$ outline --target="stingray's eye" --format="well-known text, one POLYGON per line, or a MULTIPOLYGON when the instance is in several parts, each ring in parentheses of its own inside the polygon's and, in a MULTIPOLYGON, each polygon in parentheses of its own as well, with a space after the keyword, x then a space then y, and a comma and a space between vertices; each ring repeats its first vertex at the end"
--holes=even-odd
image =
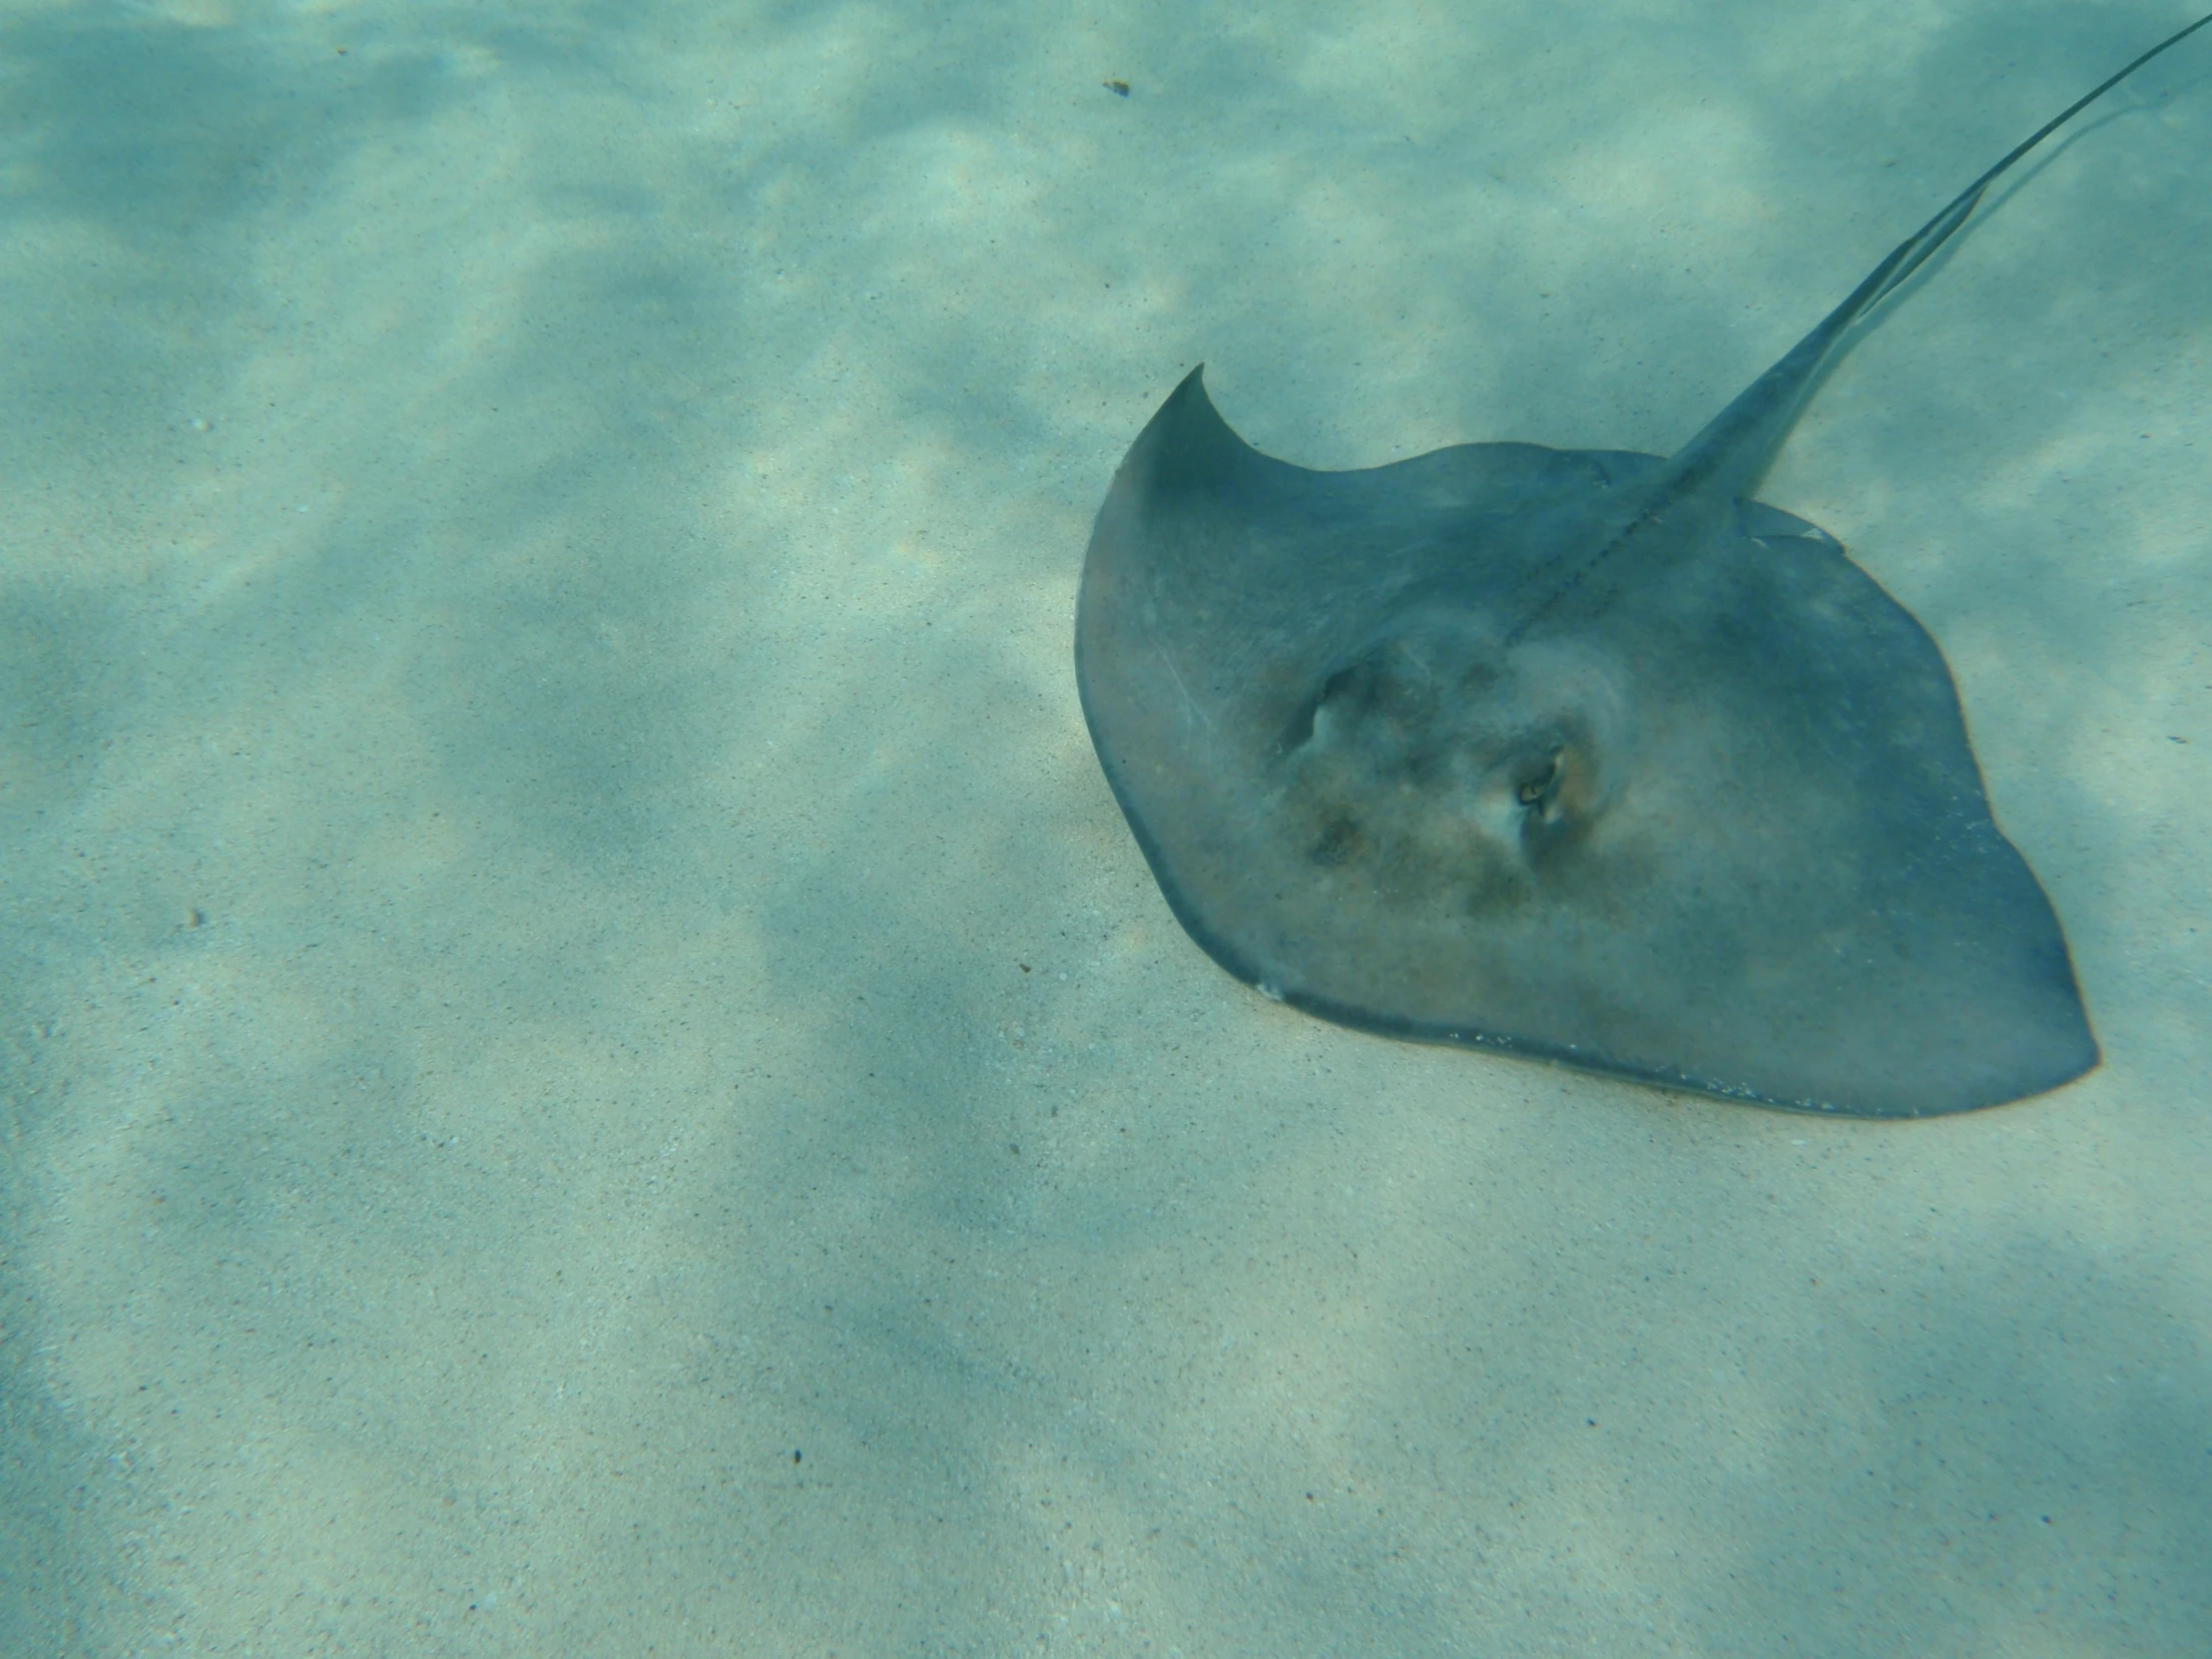
POLYGON ((1547 761, 1543 770, 1537 775, 1522 782, 1517 788, 1516 796, 1521 805, 1528 807, 1540 807, 1545 805, 1558 786, 1561 770, 1559 753, 1554 753, 1547 761))

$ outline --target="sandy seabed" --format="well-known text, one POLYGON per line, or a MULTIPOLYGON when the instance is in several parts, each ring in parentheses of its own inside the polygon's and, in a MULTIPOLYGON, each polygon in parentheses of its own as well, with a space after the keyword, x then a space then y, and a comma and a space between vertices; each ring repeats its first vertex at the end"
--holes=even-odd
POLYGON ((1924 1125, 1814 1121, 1329 1028, 1221 974, 1170 917, 1092 760, 1069 667, 1073 597, 1091 516, 1129 439, 1192 363, 1254 443, 1311 466, 1367 465, 1473 438, 1670 450, 1979 168, 2187 13, 2156 3, 1278 5, 8 4, 0 9, 0 1650, 10 1654, 2177 1655, 2212 1651, 2212 35, 2177 49, 2038 165, 1862 343, 1820 395, 1762 493, 1836 532, 1947 651, 1996 811, 2064 918, 2106 1063, 2080 1084, 2023 1105, 1924 1125))

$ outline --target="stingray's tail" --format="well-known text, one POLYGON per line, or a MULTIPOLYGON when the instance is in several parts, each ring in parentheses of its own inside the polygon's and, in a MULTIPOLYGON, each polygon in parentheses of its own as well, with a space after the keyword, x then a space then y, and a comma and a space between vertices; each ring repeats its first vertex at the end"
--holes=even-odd
POLYGON ((2150 61, 2212 22, 2208 13, 2141 54, 2024 139, 1887 257, 1838 307, 1696 435, 1670 462, 1659 490, 1663 499, 1690 490, 1719 486, 1731 497, 1749 493, 1796 419, 1821 370, 1838 349, 1846 332, 1907 280, 1968 220, 1991 185, 2059 128, 2150 61))
POLYGON ((1506 644, 1514 644, 1581 589, 1592 574, 1643 535, 1669 505, 1697 492, 1712 491, 1726 497, 1748 496, 1797 417, 1825 364, 1835 355, 1849 329, 1915 274, 1968 220, 1990 186, 2044 140, 2142 66, 2212 22, 2209 13, 2145 51, 2024 139, 1881 262, 1847 299, 1715 417, 1683 449, 1641 483, 1641 508, 1619 532, 1565 576, 1507 632, 1506 644))

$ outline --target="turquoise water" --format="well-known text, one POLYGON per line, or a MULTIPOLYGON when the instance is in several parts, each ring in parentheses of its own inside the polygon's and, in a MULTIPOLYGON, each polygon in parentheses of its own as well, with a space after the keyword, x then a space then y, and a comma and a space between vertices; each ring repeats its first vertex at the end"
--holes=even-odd
POLYGON ((2008 194, 1846 359, 1762 491, 1833 531, 1943 643, 1998 816, 2062 915, 2106 1063, 2078 1085, 2015 1107, 1923 1125, 1810 1121, 1325 1027, 1231 982, 1175 926, 1096 769, 1069 669, 1073 597, 1091 516, 1127 443, 1190 364, 1255 444, 1311 466, 1367 465, 1468 438, 1671 449, 1984 164, 2187 12, 1984 4, 1295 6, 294 6, 176 3, 0 7, 0 1653, 50 1654, 2181 1654, 2212 1651, 2212 48, 2179 47, 2008 194))

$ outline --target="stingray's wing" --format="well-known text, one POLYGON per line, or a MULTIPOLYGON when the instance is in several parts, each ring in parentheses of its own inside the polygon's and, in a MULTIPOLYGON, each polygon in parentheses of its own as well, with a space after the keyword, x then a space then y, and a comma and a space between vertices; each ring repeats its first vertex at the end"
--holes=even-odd
POLYGON ((1078 683, 1103 767, 1172 907, 1194 937, 1237 976, 1321 1015, 1393 1034, 1514 1049, 1649 1080, 1782 1104, 1879 1116, 1958 1111, 2054 1087, 2096 1062, 2060 932, 2032 873, 1991 823, 1946 669, 1928 635, 1812 525, 1756 503, 1675 515, 1676 555, 1640 561, 1635 587, 1588 595, 1541 630, 1507 642, 1531 595, 1632 512, 1649 457, 1474 445, 1368 472, 1316 474, 1259 456, 1222 424, 1194 374, 1138 438, 1102 509, 1085 567, 1078 622, 1078 683))

